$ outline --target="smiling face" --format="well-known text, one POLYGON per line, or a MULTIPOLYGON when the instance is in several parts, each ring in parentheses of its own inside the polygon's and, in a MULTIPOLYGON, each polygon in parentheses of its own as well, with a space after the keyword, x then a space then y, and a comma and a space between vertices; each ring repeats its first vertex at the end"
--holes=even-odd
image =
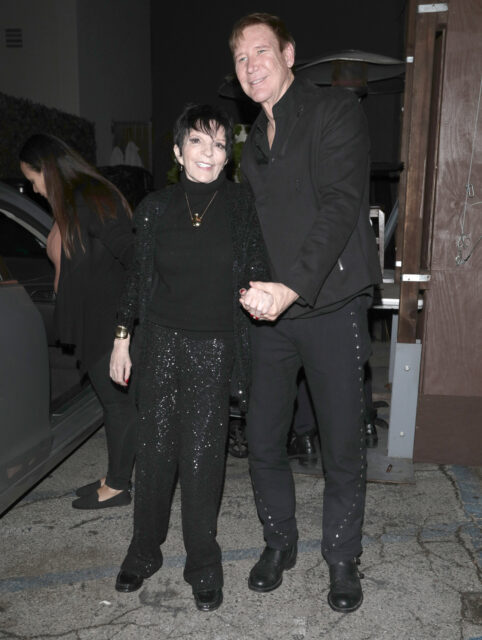
POLYGON ((30 165, 22 161, 20 165, 21 170, 27 180, 32 184, 34 192, 39 194, 46 198, 47 198, 47 193, 45 185, 45 181, 44 176, 42 171, 37 171, 30 165))
POLYGON ((291 68, 294 63, 294 48, 291 43, 287 43, 282 52, 277 38, 273 31, 267 26, 263 24, 255 24, 245 28, 236 43, 234 51, 235 70, 239 81, 245 93, 255 102, 260 103, 264 111, 270 116, 273 108, 289 87, 294 78, 291 68))
POLYGON ((227 161, 225 128, 220 125, 216 130, 216 123, 212 121, 212 127, 210 133, 194 129, 190 129, 188 134, 185 137, 181 149, 176 145, 174 145, 174 152, 178 161, 184 168, 186 177, 193 182, 208 183, 215 181, 225 165, 227 161))

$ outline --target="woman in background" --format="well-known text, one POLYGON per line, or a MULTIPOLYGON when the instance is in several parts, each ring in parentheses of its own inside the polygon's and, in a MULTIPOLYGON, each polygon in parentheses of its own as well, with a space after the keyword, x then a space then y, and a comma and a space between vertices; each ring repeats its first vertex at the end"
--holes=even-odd
POLYGON ((103 407, 108 454, 108 467, 106 476, 77 490, 78 499, 71 506, 80 509, 95 509, 127 505, 131 502, 130 481, 135 453, 135 438, 136 410, 133 393, 113 384, 109 376, 109 363, 116 309, 133 251, 133 239, 130 207, 118 189, 63 141, 52 135, 37 134, 27 140, 20 152, 20 167, 26 178, 32 183, 34 191, 47 198, 53 213, 54 223, 46 248, 56 268, 55 282, 57 293, 55 313, 57 336, 61 343, 75 345, 75 352, 79 359, 81 371, 86 372, 103 407))

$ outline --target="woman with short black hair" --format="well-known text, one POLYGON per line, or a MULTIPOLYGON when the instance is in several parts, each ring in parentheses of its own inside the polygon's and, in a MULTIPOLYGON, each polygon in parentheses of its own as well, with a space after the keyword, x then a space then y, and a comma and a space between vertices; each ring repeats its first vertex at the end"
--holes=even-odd
MULTIPOLYGON (((266 280, 269 274, 266 255, 252 195, 248 187, 227 181, 224 171, 232 144, 232 125, 224 112, 209 105, 191 105, 183 111, 174 128, 174 153, 182 169, 179 183, 148 196, 135 211, 136 244, 134 261, 118 313, 118 325, 111 363, 111 375, 120 385, 130 374, 129 339, 136 319, 142 364, 139 385, 139 437, 136 462, 136 483, 133 537, 116 582, 117 591, 132 592, 161 567, 163 559, 160 547, 167 535, 172 494, 177 472, 180 480, 183 536, 187 554, 183 577, 191 585, 197 609, 210 612, 221 605, 223 578, 220 547, 216 540, 217 517, 224 476, 230 393, 234 394, 246 408, 249 371, 248 316, 239 306, 240 293, 253 280, 266 280)), ((259 296, 269 307, 272 297, 260 290, 259 296)))

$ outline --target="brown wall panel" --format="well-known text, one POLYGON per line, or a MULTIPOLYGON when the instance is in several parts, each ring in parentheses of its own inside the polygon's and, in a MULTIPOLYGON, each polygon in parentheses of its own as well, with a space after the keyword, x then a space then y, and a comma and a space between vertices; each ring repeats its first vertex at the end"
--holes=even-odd
POLYGON ((482 107, 479 103, 482 67, 482 3, 478 0, 450 0, 443 57, 442 90, 440 108, 437 164, 430 170, 437 172, 431 230, 431 258, 428 265, 432 277, 425 297, 422 362, 414 454, 414 460, 443 463, 482 464, 482 243, 474 246, 482 232, 482 107), (457 266, 456 261, 464 207, 465 211, 465 231, 468 242, 461 255, 464 259, 474 249, 470 259, 457 266), (474 190, 470 198, 465 197, 470 165, 472 166, 470 180, 474 190))
POLYGON ((425 394, 482 396, 482 242, 475 249, 471 258, 461 266, 456 264, 457 248, 456 241, 461 232, 461 220, 466 202, 465 231, 470 233, 471 244, 464 253, 465 257, 482 232, 482 204, 474 204, 482 198, 482 116, 479 98, 482 64, 482 4, 474 0, 452 0, 449 5, 443 80, 439 139, 438 170, 433 221, 431 276, 430 290, 425 293, 426 307, 421 390, 425 394), (466 186, 471 166, 471 182, 474 186, 474 196, 466 199, 466 186), (478 145, 474 149, 474 136, 478 145))
MULTIPOLYGON (((463 213, 466 199, 466 186, 472 157, 471 183, 476 187, 473 197, 467 199, 466 230, 470 232, 473 242, 482 232, 482 205, 471 206, 482 199, 482 115, 480 111, 476 131, 476 125, 482 68, 482 3, 478 0, 451 0, 449 7, 441 120, 436 207, 433 232, 432 270, 455 267, 456 239, 460 234, 460 219, 463 213), (472 156, 475 132, 477 148, 472 156)), ((482 270, 482 245, 469 262, 460 268, 482 270)))
POLYGON ((417 462, 427 462, 443 464, 460 464, 472 466, 482 466, 482 429, 481 425, 482 407, 482 398, 441 396, 423 396, 419 403, 416 430, 415 447, 413 459, 417 462), (433 428, 436 424, 436 432, 433 428))
MULTIPOLYGON (((453 269, 449 271, 432 271, 432 279, 429 290, 425 294, 425 332, 420 393, 431 395, 466 396, 482 396, 482 271, 457 271, 453 269)), ((482 425, 482 413, 479 419, 482 425)))

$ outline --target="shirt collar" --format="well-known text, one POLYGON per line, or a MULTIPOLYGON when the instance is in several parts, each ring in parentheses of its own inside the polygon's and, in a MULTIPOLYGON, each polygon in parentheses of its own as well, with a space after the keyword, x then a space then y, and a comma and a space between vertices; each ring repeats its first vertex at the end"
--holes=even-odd
MULTIPOLYGON (((273 114, 275 121, 285 116, 297 111, 300 99, 299 90, 304 81, 295 77, 294 80, 280 99, 273 107, 273 114)), ((266 132, 268 119, 264 111, 262 109, 256 122, 256 126, 262 133, 266 132)))

